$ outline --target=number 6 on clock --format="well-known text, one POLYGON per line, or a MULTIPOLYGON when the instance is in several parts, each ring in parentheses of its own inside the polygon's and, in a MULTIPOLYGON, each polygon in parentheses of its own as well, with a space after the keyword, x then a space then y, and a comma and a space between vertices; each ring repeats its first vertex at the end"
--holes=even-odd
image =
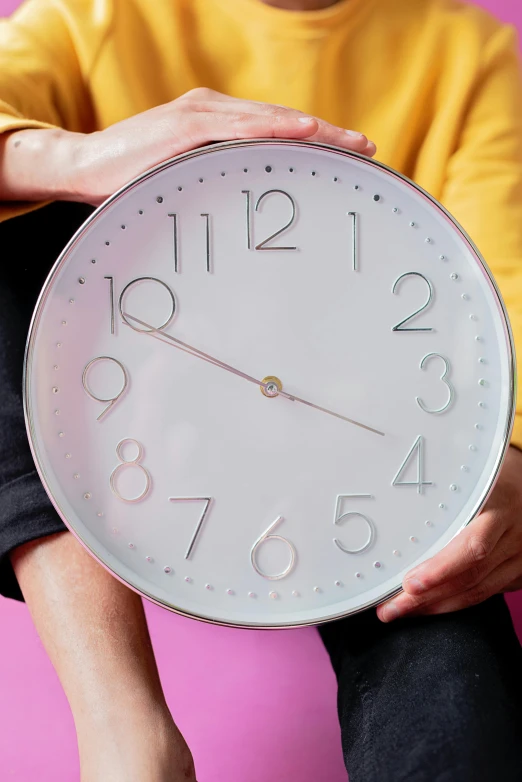
POLYGON ((297 555, 294 545, 286 538, 282 536, 271 534, 275 527, 283 521, 283 516, 278 516, 267 529, 257 540, 254 544, 251 550, 251 563, 255 571, 263 577, 269 580, 279 580, 287 576, 293 569, 296 561, 297 555), (261 570, 257 562, 257 555, 260 545, 270 540, 280 540, 288 546, 290 553, 290 561, 286 568, 280 573, 272 575, 266 573, 261 570))

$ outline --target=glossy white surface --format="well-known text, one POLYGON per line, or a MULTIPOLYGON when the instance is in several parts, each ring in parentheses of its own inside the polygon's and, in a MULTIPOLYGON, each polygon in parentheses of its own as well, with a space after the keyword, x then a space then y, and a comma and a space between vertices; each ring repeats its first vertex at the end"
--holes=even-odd
MULTIPOLYGON (((26 404, 33 445, 44 481, 65 521, 91 551, 120 578, 156 601, 183 613, 230 624, 273 626, 314 623, 361 609, 397 589, 407 569, 437 551, 474 516, 495 477, 509 436, 512 417, 512 354, 508 329, 495 288, 473 248, 444 212, 411 184, 372 162, 340 151, 292 142, 264 142, 221 146, 176 160, 128 187, 97 212, 62 255, 48 281, 33 324, 27 357, 26 404), (138 277, 156 277, 170 288, 177 306, 165 332, 258 380, 274 375, 283 382, 283 391, 383 432, 384 437, 286 397, 267 398, 253 382, 124 325, 117 305, 122 289, 138 277), (100 355, 118 359, 127 373, 128 387, 101 420, 96 420, 107 406, 87 395, 81 378, 87 363, 100 355), (257 245, 291 219, 290 198, 270 193, 254 211, 258 197, 273 188, 290 194, 297 214, 290 228, 267 245, 295 246, 297 250, 247 250, 246 194, 251 191, 251 246, 257 245), (403 326, 431 331, 392 331, 392 327, 423 306, 432 287, 430 305, 403 326), (440 378, 445 364, 431 352, 444 357, 454 395, 444 413, 425 412, 446 406, 451 391, 440 378), (423 446, 422 486, 401 484, 418 481, 418 449, 403 463, 416 441, 423 446), (171 214, 177 214, 178 253, 176 274, 171 214), (114 278, 115 334, 111 334, 110 277, 114 278), (208 510, 188 559, 186 553, 206 505, 208 510), (356 212, 357 251, 354 263, 351 212, 356 212), (137 440, 143 451, 136 465, 117 467, 137 457, 137 446, 123 439, 137 440), (207 273, 206 217, 209 213, 210 257, 207 273), (140 502, 124 501, 145 493, 140 502)), ((146 280, 129 288, 122 301, 123 311, 159 328, 171 316, 172 300, 166 286, 146 280)), ((109 400, 119 393, 125 376, 114 360, 92 364, 85 378, 92 395, 109 400)))

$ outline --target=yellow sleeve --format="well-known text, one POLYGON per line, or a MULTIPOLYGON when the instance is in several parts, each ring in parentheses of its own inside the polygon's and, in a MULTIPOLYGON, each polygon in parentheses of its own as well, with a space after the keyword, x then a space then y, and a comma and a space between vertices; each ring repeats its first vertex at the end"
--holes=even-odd
MULTIPOLYGON (((89 71, 107 32, 107 0, 33 0, 26 0, 10 18, 0 20, 0 134, 8 131, 32 128, 61 127, 71 131, 88 132, 95 130, 95 119, 89 87, 89 71)), ((3 202, 0 206, 0 221, 42 205, 37 203, 3 202)))
MULTIPOLYGON (((518 356, 522 356, 522 77, 516 34, 511 26, 503 26, 496 31, 485 47, 483 61, 469 103, 457 148, 449 161, 441 201, 467 231, 483 255, 491 270, 501 292, 509 314, 518 356)), ((522 449, 522 387, 518 387, 517 412, 512 439, 513 444, 522 449)))
POLYGON ((71 22, 82 11, 81 4, 74 0, 27 0, 10 18, 0 20, 0 132, 16 129, 60 126, 75 131, 90 129, 92 109, 88 90, 76 49, 71 22))

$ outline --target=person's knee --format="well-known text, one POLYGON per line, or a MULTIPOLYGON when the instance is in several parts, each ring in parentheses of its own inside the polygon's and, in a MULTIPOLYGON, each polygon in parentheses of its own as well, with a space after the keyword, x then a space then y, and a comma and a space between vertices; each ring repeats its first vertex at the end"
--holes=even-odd
POLYGON ((12 565, 15 571, 19 563, 34 556, 36 551, 41 551, 46 546, 53 545, 64 536, 71 535, 70 531, 67 529, 32 539, 13 548, 9 553, 9 557, 12 565))

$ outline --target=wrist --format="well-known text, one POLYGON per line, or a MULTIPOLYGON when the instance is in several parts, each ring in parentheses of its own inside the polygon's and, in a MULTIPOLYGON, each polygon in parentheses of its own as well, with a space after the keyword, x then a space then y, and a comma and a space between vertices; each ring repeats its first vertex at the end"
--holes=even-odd
POLYGON ((85 134, 75 133, 58 128, 47 129, 25 129, 8 133, 0 139, 0 199, 14 201, 83 200, 79 186, 82 152, 84 144, 85 134))

